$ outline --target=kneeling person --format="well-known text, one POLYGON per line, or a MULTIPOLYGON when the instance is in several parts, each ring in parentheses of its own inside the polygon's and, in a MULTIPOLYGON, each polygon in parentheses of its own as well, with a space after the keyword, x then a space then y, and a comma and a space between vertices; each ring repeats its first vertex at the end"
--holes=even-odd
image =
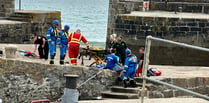
POLYGON ((125 60, 124 71, 123 69, 124 76, 123 74, 122 79, 124 83, 124 88, 126 88, 128 86, 128 81, 130 81, 129 84, 132 86, 136 86, 136 84, 134 80, 136 70, 138 63, 137 65, 138 61, 138 60, 136 56, 131 54, 131 50, 130 49, 126 49, 126 51, 125 51, 127 56, 125 60))

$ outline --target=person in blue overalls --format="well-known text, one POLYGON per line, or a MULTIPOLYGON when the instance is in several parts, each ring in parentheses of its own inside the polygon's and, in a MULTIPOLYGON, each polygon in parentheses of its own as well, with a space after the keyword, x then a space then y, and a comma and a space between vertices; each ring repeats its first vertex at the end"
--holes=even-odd
POLYGON ((50 64, 54 64, 54 60, 56 53, 56 45, 57 37, 59 32, 58 28, 59 24, 59 21, 58 20, 54 20, 52 23, 52 26, 48 29, 46 39, 47 37, 49 47, 50 57, 50 64))
POLYGON ((128 81, 131 87, 132 85, 133 87, 137 85, 136 84, 134 80, 136 69, 137 69, 138 61, 137 57, 135 55, 131 54, 131 50, 130 49, 126 49, 125 52, 127 56, 125 60, 124 69, 123 71, 124 75, 123 74, 122 79, 124 84, 124 88, 126 88, 128 85, 128 81))
POLYGON ((68 39, 70 26, 69 25, 65 25, 64 28, 64 30, 61 30, 58 37, 57 41, 57 45, 59 45, 60 49, 60 65, 63 65, 64 63, 64 61, 66 54, 68 43, 68 39))

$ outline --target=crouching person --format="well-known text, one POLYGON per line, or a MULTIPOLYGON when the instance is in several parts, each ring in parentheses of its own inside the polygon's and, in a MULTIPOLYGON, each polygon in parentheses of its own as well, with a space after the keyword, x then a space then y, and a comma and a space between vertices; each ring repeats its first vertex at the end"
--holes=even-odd
POLYGON ((125 54, 126 52, 127 58, 126 56, 125 63, 123 72, 122 79, 124 84, 124 88, 126 88, 130 83, 130 86, 135 87, 136 85, 136 84, 134 80, 135 75, 137 66, 138 64, 138 60, 136 56, 131 54, 131 50, 130 49, 126 49, 125 54))
POLYGON ((105 62, 107 63, 105 69, 109 69, 115 71, 119 73, 123 70, 121 66, 120 67, 121 64, 119 62, 119 57, 115 55, 116 52, 113 48, 110 52, 110 54, 108 54, 105 58, 105 62))

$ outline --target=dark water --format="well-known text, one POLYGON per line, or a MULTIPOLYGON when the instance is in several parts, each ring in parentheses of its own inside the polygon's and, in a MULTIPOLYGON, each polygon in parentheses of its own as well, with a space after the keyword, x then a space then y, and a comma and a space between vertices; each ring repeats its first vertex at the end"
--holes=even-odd
MULTIPOLYGON (((75 31, 77 29, 81 29, 82 32, 86 37, 89 41, 96 42, 105 42, 106 38, 107 27, 108 11, 108 4, 109 0, 21 0, 22 2, 22 9, 27 10, 49 10, 53 11, 53 10, 57 11, 61 11, 62 26, 66 25, 64 24, 69 24, 71 27, 71 31, 75 31)), ((19 0, 15 0, 16 7, 14 8, 18 9, 19 8, 18 4, 19 0)))

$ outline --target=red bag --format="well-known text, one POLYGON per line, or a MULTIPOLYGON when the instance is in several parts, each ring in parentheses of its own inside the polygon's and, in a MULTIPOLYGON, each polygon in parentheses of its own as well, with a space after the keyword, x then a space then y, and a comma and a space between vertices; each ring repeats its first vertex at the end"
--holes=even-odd
POLYGON ((151 76, 159 76, 163 73, 155 68, 151 68, 148 70, 148 74, 151 76))

